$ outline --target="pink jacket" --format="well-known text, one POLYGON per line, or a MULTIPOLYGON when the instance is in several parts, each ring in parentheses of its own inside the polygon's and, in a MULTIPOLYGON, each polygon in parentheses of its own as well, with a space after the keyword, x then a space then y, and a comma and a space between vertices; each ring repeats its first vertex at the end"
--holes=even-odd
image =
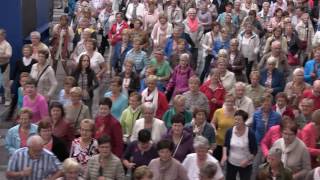
POLYGON ((265 158, 266 156, 267 158, 269 151, 269 150, 272 146, 276 140, 280 139, 282 136, 280 128, 280 125, 275 125, 277 126, 272 126, 267 132, 260 143, 261 150, 265 158))
POLYGON ((301 131, 301 139, 305 144, 306 145, 311 156, 319 156, 320 154, 320 149, 317 149, 316 144, 317 146, 317 139, 318 133, 315 126, 313 122, 311 122, 306 125, 305 126, 301 131))

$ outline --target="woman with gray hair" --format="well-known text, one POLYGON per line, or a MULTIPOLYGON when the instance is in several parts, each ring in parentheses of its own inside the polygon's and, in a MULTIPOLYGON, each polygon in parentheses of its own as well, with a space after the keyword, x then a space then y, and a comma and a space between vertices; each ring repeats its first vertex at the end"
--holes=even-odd
POLYGON ((80 175, 81 170, 81 166, 75 159, 71 158, 68 158, 63 162, 62 166, 63 166, 62 172, 63 171, 64 176, 57 179, 55 180, 83 180, 83 179, 80 175))
POLYGON ((38 60, 38 52, 41 50, 45 50, 49 52, 49 50, 48 46, 43 43, 39 40, 41 40, 41 35, 38 31, 34 31, 30 33, 31 43, 32 49, 33 47, 33 52, 31 57, 34 59, 38 60))
POLYGON ((206 163, 210 162, 216 165, 217 169, 213 179, 217 180, 221 180, 225 178, 224 177, 220 166, 218 160, 217 160, 212 156, 208 153, 208 151, 210 147, 209 142, 205 137, 201 136, 194 137, 194 141, 193 145, 195 150, 195 153, 189 154, 183 162, 183 165, 187 171, 189 179, 195 180, 199 180, 199 176, 200 168, 204 166, 206 163))
POLYGON ((142 110, 143 118, 136 120, 136 121, 132 130, 132 134, 130 138, 130 140, 131 142, 137 140, 138 138, 138 132, 143 129, 148 129, 151 133, 151 140, 155 143, 159 142, 161 138, 161 137, 165 135, 167 131, 167 129, 164 122, 162 120, 155 118, 155 106, 153 103, 149 102, 145 102, 142 106, 142 110))

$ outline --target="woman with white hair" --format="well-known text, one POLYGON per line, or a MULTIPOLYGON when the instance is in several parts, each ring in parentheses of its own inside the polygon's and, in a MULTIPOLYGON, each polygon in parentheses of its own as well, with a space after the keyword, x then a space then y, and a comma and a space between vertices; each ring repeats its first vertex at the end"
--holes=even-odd
POLYGON ((290 107, 297 108, 298 110, 299 103, 302 97, 303 91, 312 87, 307 83, 304 80, 304 69, 300 67, 293 70, 293 77, 292 81, 288 82, 285 87, 284 92, 287 93, 289 101, 289 104, 292 106, 290 107))
POLYGON ((138 138, 138 132, 143 129, 148 129, 151 133, 151 140, 155 143, 159 142, 161 138, 161 137, 165 135, 167 131, 167 129, 164 122, 161 120, 154 117, 155 115, 155 106, 154 104, 150 102, 147 102, 143 104, 142 109, 143 118, 136 120, 136 121, 132 130, 132 134, 130 138, 130 140, 131 142, 137 140, 138 138))
POLYGON ((48 46, 43 43, 39 40, 41 40, 41 35, 38 31, 34 31, 30 33, 31 43, 32 49, 33 47, 33 52, 31 57, 34 59, 38 60, 38 52, 41 50, 45 50, 49 52, 49 50, 48 46))
POLYGON ((205 137, 201 136, 198 136, 194 138, 194 141, 193 146, 195 150, 195 153, 189 154, 183 162, 183 164, 182 164, 185 168, 187 170, 189 179, 195 180, 199 180, 199 176, 200 168, 204 166, 206 163, 211 162, 217 166, 217 169, 215 174, 213 178, 215 180, 220 180, 225 179, 218 161, 212 156, 208 153, 210 146, 208 141, 205 137))
POLYGON ((62 165, 62 169, 64 176, 57 179, 58 180, 83 180, 83 179, 80 175, 81 170, 81 166, 77 161, 72 158, 65 159, 62 165))
POLYGON ((274 97, 278 92, 282 92, 284 89, 285 82, 285 78, 282 72, 280 72, 276 66, 277 64, 278 59, 272 56, 267 59, 267 65, 260 73, 261 78, 260 79, 260 84, 265 87, 267 92, 272 94, 274 97))

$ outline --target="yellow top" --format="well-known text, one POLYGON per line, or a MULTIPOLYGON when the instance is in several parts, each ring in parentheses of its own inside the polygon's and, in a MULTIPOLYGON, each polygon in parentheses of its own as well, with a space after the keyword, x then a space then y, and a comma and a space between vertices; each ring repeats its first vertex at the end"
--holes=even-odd
POLYGON ((226 131, 230 128, 234 126, 234 117, 233 115, 231 116, 225 114, 223 108, 220 108, 215 111, 213 118, 213 121, 215 118, 216 132, 216 141, 217 145, 223 146, 224 144, 225 137, 226 131))

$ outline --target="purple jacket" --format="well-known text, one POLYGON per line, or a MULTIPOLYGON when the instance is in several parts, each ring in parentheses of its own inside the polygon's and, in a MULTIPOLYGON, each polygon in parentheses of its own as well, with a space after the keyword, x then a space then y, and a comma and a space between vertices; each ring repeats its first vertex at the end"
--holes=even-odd
MULTIPOLYGON (((178 160, 178 161, 183 162, 183 161, 187 155, 194 152, 193 145, 193 138, 192 134, 185 130, 183 132, 183 136, 180 144, 177 150, 177 146, 176 144, 173 153, 176 151, 175 155, 173 157, 178 160)), ((172 140, 173 142, 172 134, 172 130, 168 130, 170 131, 162 138, 165 139, 172 140)))
POLYGON ((181 94, 187 91, 188 91, 188 81, 190 77, 194 75, 194 73, 191 67, 189 65, 186 70, 185 68, 184 71, 179 64, 178 66, 176 66, 170 79, 168 84, 167 85, 166 89, 167 91, 171 91, 173 88, 173 92, 172 97, 173 97, 178 94, 181 94))

